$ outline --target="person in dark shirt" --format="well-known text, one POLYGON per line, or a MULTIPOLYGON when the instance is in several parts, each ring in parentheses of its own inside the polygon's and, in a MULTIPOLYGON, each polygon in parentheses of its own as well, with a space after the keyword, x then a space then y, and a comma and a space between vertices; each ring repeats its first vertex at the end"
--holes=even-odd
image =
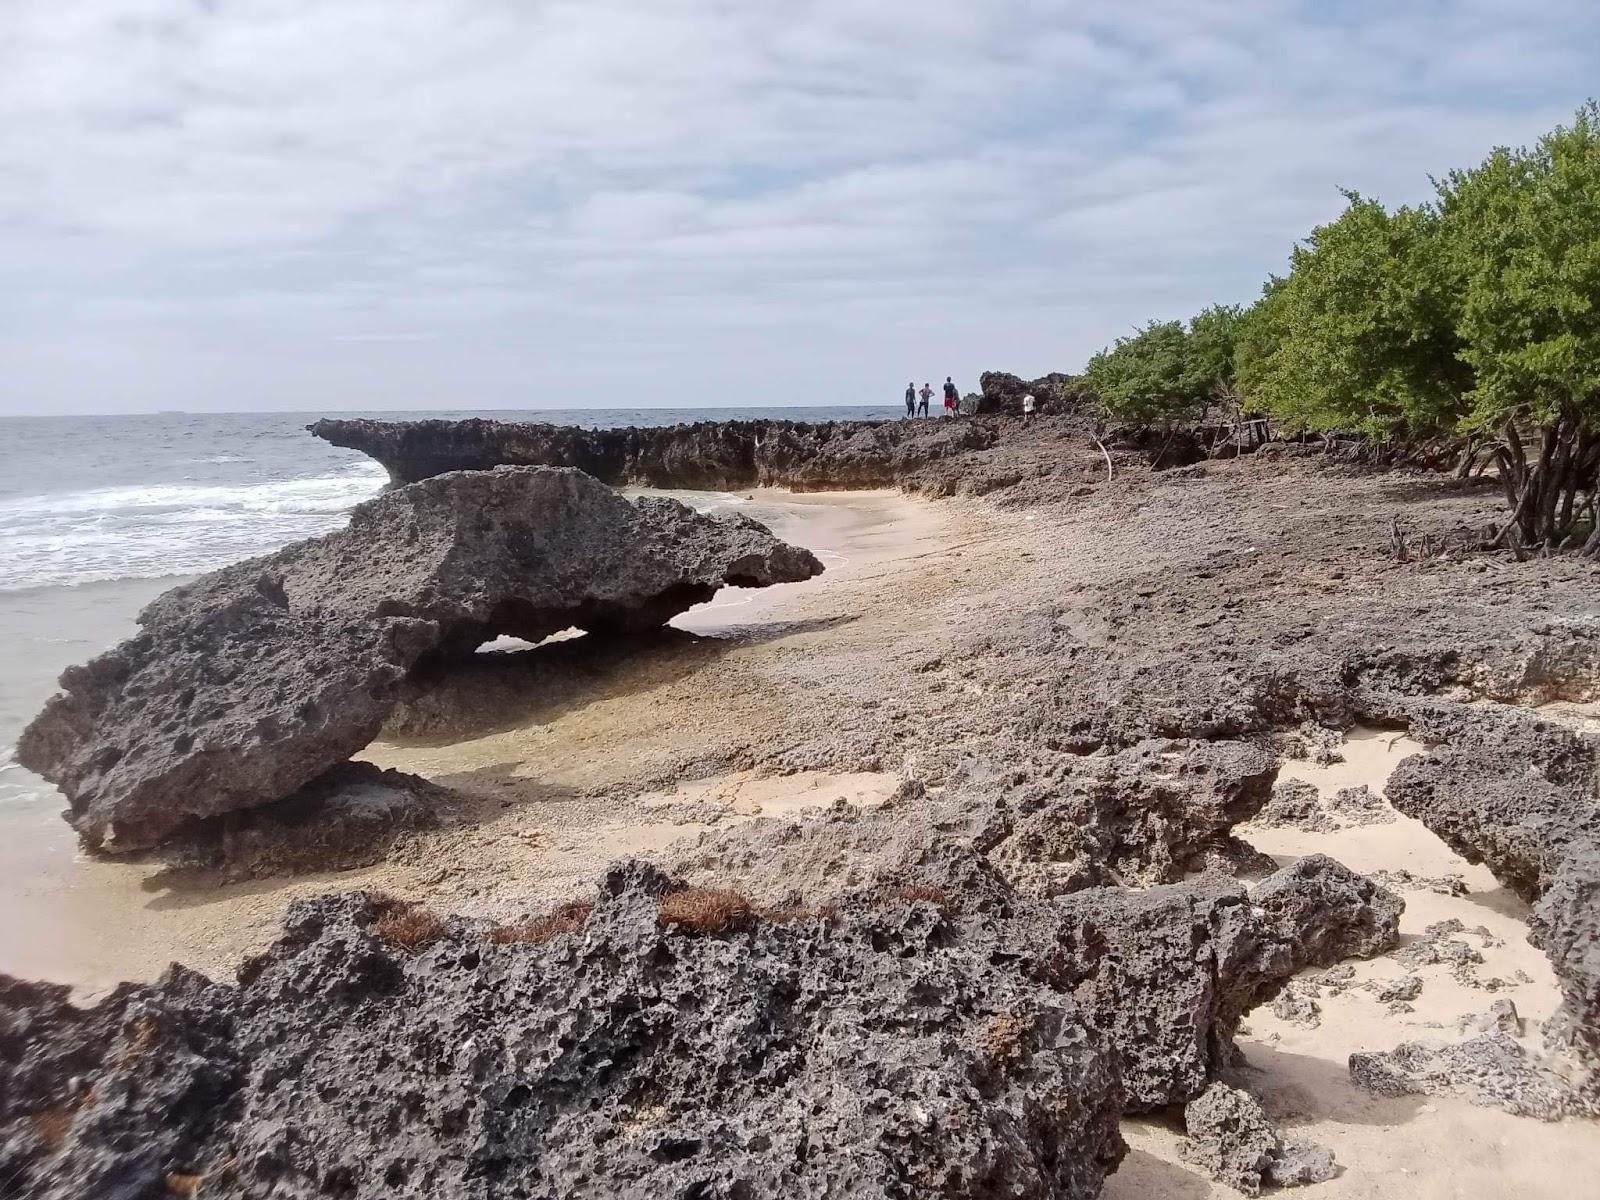
POLYGON ((956 415, 959 396, 956 388, 952 381, 951 377, 947 377, 943 390, 945 415, 952 417, 956 415))
POLYGON ((909 418, 915 415, 916 392, 914 383, 908 383, 905 395, 906 416, 909 418))

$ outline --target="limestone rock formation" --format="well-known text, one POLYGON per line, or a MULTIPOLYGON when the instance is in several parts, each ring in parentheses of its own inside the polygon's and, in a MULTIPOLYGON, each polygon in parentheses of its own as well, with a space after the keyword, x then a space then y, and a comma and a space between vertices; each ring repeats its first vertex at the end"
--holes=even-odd
POLYGON ((323 419, 308 427, 312 433, 336 445, 361 451, 385 465, 393 483, 402 484, 457 470, 484 470, 503 465, 573 466, 609 484, 709 490, 777 485, 797 491, 901 486, 928 465, 994 445, 998 434, 990 425, 967 421, 826 422, 815 424, 774 420, 705 422, 667 427, 598 429, 477 419, 386 422, 363 419, 323 419))
POLYGON ((364 895, 296 904, 279 943, 242 971, 238 988, 211 986, 177 968, 154 987, 128 987, 88 1012, 70 1009, 58 991, 5 981, 0 1003, 0 1166, 28 1197, 158 1194, 201 1179, 206 1197, 468 1198, 488 1195, 658 1197, 938 1197, 961 1195, 1090 1200, 1124 1151, 1117 1124, 1121 1093, 1104 1041, 1084 1026, 1071 1000, 973 953, 932 903, 907 903, 825 918, 719 924, 694 918, 696 896, 676 893, 655 869, 631 863, 610 872, 590 913, 556 933, 475 928, 364 895))
MULTIPOLYGON (((726 887, 696 890, 642 862, 612 867, 594 899, 518 925, 487 927, 367 894, 296 903, 276 946, 241 969, 238 987, 217 986, 176 967, 155 986, 126 986, 92 1010, 71 1008, 64 990, 0 980, 0 1167, 32 1198, 101 1194, 113 1179, 131 1195, 204 1183, 206 1196, 466 1197, 491 1194, 623 1196, 1092 1197, 1122 1153, 1118 1114, 1193 1101, 1234 1061, 1237 1021, 1304 968, 1387 945, 1395 935, 1393 898, 1327 858, 1307 859, 1249 891, 1221 875, 1142 891, 1100 887, 1051 899, 1019 895, 977 848, 982 832, 948 835, 929 824, 922 849, 881 880, 868 871, 833 903, 768 907, 726 887)), ((756 838, 783 861, 785 844, 756 838)))
MULTIPOLYGON (((1270 797, 1277 766, 1275 756, 1261 744, 1245 741, 1204 742, 1179 739, 1148 739, 1116 752, 1082 756, 1043 755, 1031 762, 1024 752, 1007 765, 1008 780, 999 801, 1005 827, 991 853, 1022 887, 1048 894, 1070 891, 1096 883, 1172 883, 1197 866, 1207 851, 1223 848, 1230 829, 1259 812, 1270 797)), ((980 787, 996 781, 977 777, 971 766, 965 775, 980 787)))
POLYGON ((1594 1116, 1600 1109, 1581 1087, 1556 1072, 1505 1032, 1493 1031, 1451 1045, 1409 1041, 1388 1052, 1356 1052, 1349 1057, 1348 1068, 1353 1084, 1380 1096, 1429 1095, 1454 1095, 1517 1115, 1552 1121, 1574 1116, 1594 1116))
POLYGON ((1546 952, 1555 970, 1564 1003, 1546 1027, 1547 1045, 1594 1103, 1600 1103, 1600 739, 1518 712, 1437 703, 1420 706, 1412 717, 1412 732, 1433 745, 1428 753, 1407 759, 1393 773, 1386 790, 1396 810, 1420 820, 1470 861, 1484 863, 1503 884, 1534 904, 1529 940, 1546 952))
POLYGON ((59 785, 70 800, 69 820, 91 844, 119 850, 151 845, 191 822, 287 797, 373 740, 389 712, 444 664, 502 633, 536 641, 571 626, 602 633, 656 627, 729 584, 756 587, 809 578, 823 569, 810 553, 777 541, 764 527, 742 517, 710 518, 665 497, 629 501, 575 469, 508 468, 447 475, 390 492, 354 510, 347 529, 221 570, 161 596, 140 614, 141 633, 105 654, 62 675, 61 688, 20 739, 18 760, 59 785))
POLYGON ((1185 1107, 1184 1116, 1188 1137, 1181 1147, 1181 1156, 1219 1181, 1249 1197, 1260 1195, 1263 1183, 1283 1187, 1319 1182, 1334 1178, 1337 1168, 1331 1153, 1325 1147, 1296 1144, 1287 1145, 1252 1094, 1217 1082, 1185 1107))
POLYGON ((1232 1037, 1246 1012, 1273 999, 1299 970, 1383 953, 1398 944, 1399 898, 1323 855, 1307 857, 1265 879, 1253 890, 1220 874, 1140 891, 1102 885, 1064 894, 1039 893, 1029 873, 1002 856, 1005 826, 994 805, 978 803, 971 792, 951 791, 936 800, 919 793, 868 812, 843 805, 811 821, 762 820, 707 836, 673 856, 673 871, 701 886, 734 887, 771 910, 844 908, 884 891, 939 896, 947 908, 970 919, 963 936, 993 938, 996 954, 1077 996, 1089 1020, 1115 1046, 1132 1111, 1192 1100, 1232 1058, 1232 1037))
POLYGON ((1100 887, 1057 899, 1059 955, 1077 964, 1074 992, 1097 1028, 1108 1034, 1118 1052, 1132 1112, 1193 1100, 1232 1058, 1232 1037, 1245 1013, 1274 997, 1296 973, 1308 967, 1329 965, 1349 956, 1379 954, 1397 943, 1401 901, 1328 857, 1311 856, 1267 879, 1252 893, 1222 876, 1135 892, 1100 887))
POLYGON ((1520 712, 1436 702, 1418 706, 1410 721, 1413 735, 1430 744, 1430 751, 1400 763, 1385 789, 1395 809, 1420 820, 1470 862, 1485 864, 1501 882, 1531 902, 1544 891, 1569 849, 1583 843, 1600 844, 1600 740, 1520 712))

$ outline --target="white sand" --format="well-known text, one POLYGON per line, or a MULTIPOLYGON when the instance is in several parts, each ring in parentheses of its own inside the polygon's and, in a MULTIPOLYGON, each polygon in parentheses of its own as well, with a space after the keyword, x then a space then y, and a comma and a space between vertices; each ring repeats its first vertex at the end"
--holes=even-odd
MULTIPOLYGON (((1321 1025, 1311 1029, 1279 1020, 1265 1007, 1249 1015, 1239 1040, 1250 1065, 1241 1078, 1292 1136, 1328 1145, 1343 1168, 1339 1178, 1304 1191, 1308 1200, 1444 1200, 1448 1198, 1543 1200, 1600 1194, 1600 1124, 1589 1120, 1548 1124, 1482 1108, 1454 1098, 1377 1099, 1349 1082, 1346 1061, 1353 1050, 1387 1050, 1406 1040, 1458 1041, 1457 1018, 1482 1014, 1496 998, 1511 998, 1527 1024, 1527 1044, 1537 1045, 1539 1025, 1559 1003, 1552 971, 1542 953, 1527 944, 1527 906, 1501 888, 1485 868, 1469 866, 1420 823, 1397 814, 1397 822, 1318 834, 1243 825, 1239 834, 1283 863, 1312 852, 1325 852, 1359 872, 1404 868, 1419 876, 1461 875, 1470 891, 1460 898, 1406 889, 1401 944, 1436 922, 1458 917, 1470 930, 1482 925, 1503 945, 1483 947, 1474 934, 1455 935, 1483 953, 1478 975, 1512 980, 1518 970, 1533 979, 1492 992, 1460 984, 1443 965, 1421 968, 1424 987, 1409 1014, 1391 1015, 1372 993, 1355 986, 1338 995, 1319 994, 1321 1025)), ((1125 1120, 1123 1131, 1134 1151, 1103 1193, 1110 1200, 1197 1200, 1238 1195, 1186 1167, 1177 1154, 1182 1131, 1158 1119, 1125 1120)), ((1421 747, 1391 733, 1359 731, 1344 746, 1345 762, 1322 768, 1301 762, 1286 763, 1280 777, 1309 780, 1328 797, 1340 788, 1365 784, 1378 792, 1395 764, 1421 747)), ((1356 982, 1400 976, 1404 970, 1387 956, 1355 964, 1356 982)))

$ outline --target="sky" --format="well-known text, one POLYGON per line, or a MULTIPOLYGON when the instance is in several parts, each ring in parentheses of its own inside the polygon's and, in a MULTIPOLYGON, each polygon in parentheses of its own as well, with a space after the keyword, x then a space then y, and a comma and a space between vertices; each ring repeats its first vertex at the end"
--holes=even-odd
POLYGON ((1249 302, 1309 228, 1338 214, 1347 187, 1399 204, 1427 198, 1430 177, 1539 136, 1600 88, 1600 6, 1592 0, 1122 0, 153 0, 0 0, 0 413, 896 404, 908 379, 975 387, 980 370, 1077 371, 1091 352, 1147 320, 1185 317, 1212 302, 1249 302))

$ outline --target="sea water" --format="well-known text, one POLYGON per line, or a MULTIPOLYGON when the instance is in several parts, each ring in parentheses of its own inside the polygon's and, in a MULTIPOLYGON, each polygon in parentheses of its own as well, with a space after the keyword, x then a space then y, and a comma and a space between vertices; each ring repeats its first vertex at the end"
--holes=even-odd
MULTIPOLYGON (((387 479, 380 465, 356 451, 336 448, 305 431, 322 413, 292 414, 181 414, 0 418, 0 680, 0 836, 9 822, 47 813, 52 821, 61 801, 52 788, 14 763, 15 738, 51 692, 62 668, 86 660, 133 633, 138 610, 181 580, 342 526, 350 507, 376 494, 387 479)), ((569 411, 335 414, 397 420, 476 416, 600 427, 659 426, 691 421, 766 418, 809 420, 884 418, 897 412, 884 406, 790 409, 594 409, 569 411)))

